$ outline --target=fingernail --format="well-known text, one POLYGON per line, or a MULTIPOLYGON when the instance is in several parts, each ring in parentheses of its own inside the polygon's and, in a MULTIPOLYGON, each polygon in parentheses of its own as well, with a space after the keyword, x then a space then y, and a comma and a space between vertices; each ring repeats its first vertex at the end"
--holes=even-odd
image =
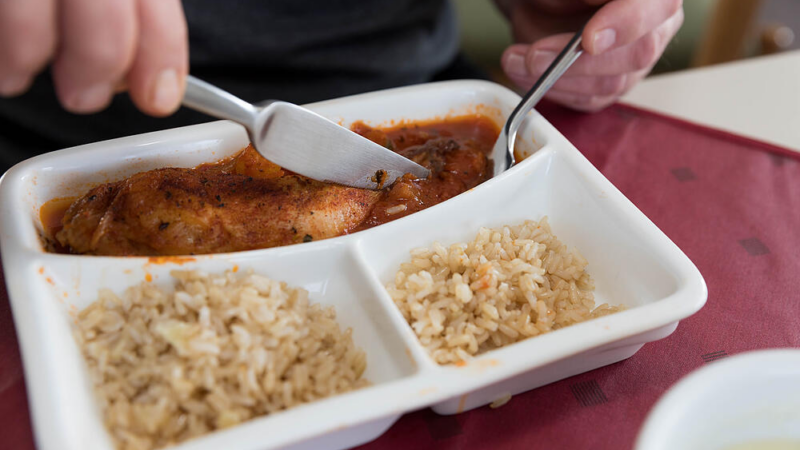
POLYGON ((594 37, 593 44, 594 54, 599 54, 604 52, 613 46, 616 40, 616 34, 615 30, 611 29, 605 29, 596 33, 594 37))
POLYGON ((513 53, 507 57, 506 62, 506 71, 510 77, 511 76, 524 77, 528 75, 527 67, 526 69, 525 64, 525 59, 524 55, 513 53))
POLYGON ((180 90, 177 72, 173 69, 168 69, 163 71, 157 76, 153 93, 153 106, 158 112, 167 113, 174 111, 179 105, 180 99, 180 90))
POLYGON ((68 98, 66 102, 67 108, 73 112, 80 113, 91 113, 103 109, 110 101, 113 92, 112 85, 107 83, 100 83, 77 92, 68 98))
POLYGON ((12 75, 0 81, 0 96, 6 97, 10 97, 18 95, 24 92, 27 88, 30 82, 29 77, 12 75))
POLYGON ((543 73, 547 68, 553 61, 555 59, 556 53, 552 51, 544 50, 535 50, 532 58, 533 62, 532 65, 535 74, 543 73))

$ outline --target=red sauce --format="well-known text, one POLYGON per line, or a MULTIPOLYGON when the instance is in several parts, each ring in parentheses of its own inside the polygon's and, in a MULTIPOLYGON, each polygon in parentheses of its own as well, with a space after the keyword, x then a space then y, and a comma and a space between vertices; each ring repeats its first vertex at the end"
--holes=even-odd
POLYGON ((42 205, 39 210, 39 216, 43 231, 42 238, 44 248, 55 253, 69 253, 69 249, 63 246, 56 240, 55 236, 63 227, 63 219, 66 212, 69 207, 79 197, 60 197, 49 200, 42 205))
POLYGON ((361 123, 353 124, 354 131, 411 159, 431 169, 433 174, 430 178, 422 180, 407 176, 394 183, 373 209, 370 215, 355 231, 366 229, 400 218, 442 202, 474 187, 490 178, 493 172, 492 160, 488 159, 500 131, 493 121, 483 116, 471 115, 436 121, 418 122, 382 129, 372 129, 361 123))
POLYGON ((46 233, 51 237, 55 235, 63 227, 62 220, 66 210, 78 197, 60 197, 49 200, 40 207, 39 214, 41 223, 46 233))
MULTIPOLYGON (((387 186, 365 220, 349 231, 354 232, 380 225, 432 206, 473 188, 491 177, 493 170, 492 162, 489 157, 500 130, 492 120, 480 115, 470 115, 437 120, 414 122, 384 128, 372 128, 360 122, 354 123, 352 130, 378 143, 431 169, 432 175, 427 179, 416 179, 409 174, 397 180, 384 180, 387 186)), ((287 171, 261 157, 251 146, 234 156, 212 163, 203 164, 193 169, 199 171, 218 171, 256 178, 276 178, 286 175, 287 171)), ((68 253, 69 249, 60 246, 54 237, 62 228, 63 219, 67 210, 77 197, 54 198, 42 205, 39 212, 47 246, 50 250, 61 253, 68 253)))
POLYGON ((196 261, 196 258, 192 257, 168 256, 159 256, 155 257, 148 257, 148 264, 157 265, 174 264, 178 265, 182 265, 186 263, 196 261))

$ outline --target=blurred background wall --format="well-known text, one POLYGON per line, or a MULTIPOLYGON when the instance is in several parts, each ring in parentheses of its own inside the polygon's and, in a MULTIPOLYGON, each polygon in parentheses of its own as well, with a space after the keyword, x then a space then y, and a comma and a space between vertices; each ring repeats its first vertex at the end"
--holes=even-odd
MULTIPOLYGON (((800 49, 800 39, 796 38, 800 31, 800 0, 684 0, 685 23, 655 68, 653 74, 680 70, 795 49, 800 49)), ((462 36, 462 47, 469 58, 489 72, 498 81, 504 81, 499 64, 500 55, 512 41, 509 27, 505 19, 490 0, 454 0, 461 24, 462 36)))

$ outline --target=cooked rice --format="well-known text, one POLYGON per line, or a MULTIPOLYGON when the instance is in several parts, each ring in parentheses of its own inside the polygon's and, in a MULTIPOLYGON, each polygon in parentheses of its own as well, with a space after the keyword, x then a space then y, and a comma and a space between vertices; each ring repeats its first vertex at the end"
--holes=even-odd
POLYGON ((121 297, 102 289, 98 300, 79 313, 76 336, 87 362, 107 427, 119 449, 151 449, 170 445, 259 416, 368 385, 362 375, 366 367, 365 353, 354 346, 350 329, 341 331, 332 308, 309 303, 307 291, 251 273, 238 278, 232 273, 214 276, 195 271, 172 271, 176 284, 175 292, 166 291, 148 282, 130 289, 121 297))
POLYGON ((432 247, 412 250, 410 262, 403 263, 387 290, 429 354, 439 364, 460 362, 480 353, 583 321, 618 311, 619 307, 603 304, 596 307, 593 294, 594 284, 586 269, 588 263, 575 249, 571 251, 553 235, 546 217, 539 222, 529 221, 517 226, 504 226, 498 229, 481 228, 472 242, 454 244, 447 248, 437 242, 432 247))

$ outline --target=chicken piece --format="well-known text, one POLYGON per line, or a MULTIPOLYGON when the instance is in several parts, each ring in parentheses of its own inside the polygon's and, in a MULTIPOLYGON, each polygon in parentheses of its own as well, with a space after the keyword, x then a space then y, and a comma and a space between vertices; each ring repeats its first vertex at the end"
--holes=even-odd
POLYGON ((223 165, 194 169, 165 168, 137 174, 118 182, 106 184, 93 189, 70 206, 63 219, 63 228, 55 237, 72 252, 99 255, 179 255, 229 252, 272 247, 335 237, 349 232, 364 220, 381 195, 379 192, 323 183, 280 171, 252 169, 262 177, 228 172, 230 168, 223 165))
POLYGON ((479 115, 428 124, 402 124, 388 130, 374 129, 361 122, 353 124, 352 130, 431 169, 431 177, 421 180, 407 174, 380 191, 363 190, 318 182, 289 172, 261 157, 251 146, 233 157, 189 169, 167 168, 136 174, 124 180, 103 185, 93 189, 70 206, 60 222, 64 227, 47 233, 56 236, 59 251, 82 254, 109 255, 181 255, 229 252, 273 247, 334 237, 380 225, 439 203, 476 186, 492 175, 492 161, 488 158, 499 131, 493 122, 479 115))

